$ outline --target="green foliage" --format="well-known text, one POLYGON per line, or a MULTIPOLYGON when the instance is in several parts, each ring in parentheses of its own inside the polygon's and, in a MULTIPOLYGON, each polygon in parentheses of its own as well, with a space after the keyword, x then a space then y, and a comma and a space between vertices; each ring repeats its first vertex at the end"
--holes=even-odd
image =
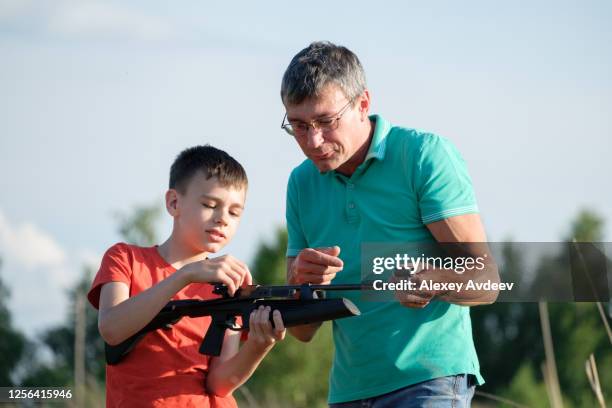
POLYGON ((4 284, 0 275, 0 368, 0 386, 10 386, 14 385, 11 378, 11 374, 18 364, 24 354, 26 347, 26 340, 23 334, 14 328, 12 324, 10 312, 5 302, 8 300, 10 294, 8 289, 4 284))
POLYGON ((326 406, 328 387, 328 375, 331 364, 333 345, 331 334, 331 323, 326 323, 319 330, 315 337, 310 343, 304 344, 288 335, 286 339, 275 347, 261 364, 253 376, 246 385, 258 400, 271 401, 283 407, 289 406, 297 408, 306 407, 326 406))
MULTIPOLYGON (((326 323, 321 327, 313 340, 307 344, 300 342, 289 335, 285 340, 276 346, 261 364, 246 386, 258 401, 267 401, 260 406, 296 407, 294 408, 326 406, 328 386, 328 375, 331 364, 333 345, 331 334, 331 323, 326 323)), ((258 283, 263 284, 285 284, 286 256, 287 233, 285 229, 277 229, 274 240, 271 244, 261 243, 254 259, 252 271, 258 283)))
MULTIPOLYGON (((93 277, 93 271, 85 267, 82 277, 68 293, 70 300, 70 311, 64 323, 46 330, 42 334, 41 342, 50 349, 53 356, 52 362, 44 364, 35 362, 22 383, 38 384, 38 381, 43 381, 45 386, 62 386, 72 383, 74 362, 75 324, 76 319, 75 306, 77 295, 85 296, 91 284, 93 277)), ((87 302, 85 309, 85 355, 87 376, 92 376, 99 381, 104 381, 105 377, 104 344, 98 332, 97 323, 97 311, 87 302)))
POLYGON ((119 232, 125 241, 132 244, 144 246, 150 246, 157 243, 156 225, 161 215, 161 209, 158 204, 135 206, 129 213, 117 213, 116 216, 119 226, 119 232))
POLYGON ((64 364, 56 364, 52 365, 44 364, 36 364, 31 366, 26 377, 22 379, 21 386, 26 387, 58 387, 65 386, 72 384, 73 378, 72 368, 64 364))
MULTIPOLYGON (((537 304, 533 303, 504 303, 500 302, 491 305, 471 308, 473 335, 481 366, 486 382, 482 389, 486 392, 495 393, 510 382, 525 360, 540 360, 544 357, 537 304)), ((516 282, 518 287, 524 280, 522 273, 524 267, 521 256, 516 247, 510 241, 502 248, 502 259, 498 260, 503 266, 504 280, 516 282)))
MULTIPOLYGON (((535 377, 533 367, 527 362, 523 362, 520 366, 506 390, 503 394, 503 397, 529 407, 537 407, 546 405, 544 402, 548 399, 545 385, 538 379, 535 377)), ((511 407, 511 405, 503 404, 500 407, 511 407)))
MULTIPOLYGON (((545 359, 538 308, 536 303, 498 303, 489 306, 472 308, 471 312, 475 344, 481 363, 483 375, 487 381, 482 390, 493 394, 501 395, 518 403, 535 407, 548 405, 548 399, 541 372, 541 365, 545 359)), ((595 303, 577 303, 549 303, 549 313, 558 375, 565 406, 594 407, 597 403, 586 376, 585 364, 590 354, 594 353, 605 398, 608 404, 612 399, 612 349, 595 303)), ((568 235, 580 242, 595 242, 602 239, 603 224, 600 216, 588 211, 582 211, 577 216, 568 235)), ((538 268, 541 279, 534 284, 548 286, 552 291, 560 290, 555 279, 555 271, 568 261, 560 254, 540 258, 538 268)), ((501 260, 505 265, 504 272, 510 274, 511 280, 520 281, 521 262, 520 254, 512 252, 512 247, 508 245, 501 260)))
POLYGON ((569 236, 565 241, 571 241, 574 239, 579 242, 598 242, 603 241, 604 219, 593 211, 584 209, 580 211, 576 217, 572 222, 569 236))

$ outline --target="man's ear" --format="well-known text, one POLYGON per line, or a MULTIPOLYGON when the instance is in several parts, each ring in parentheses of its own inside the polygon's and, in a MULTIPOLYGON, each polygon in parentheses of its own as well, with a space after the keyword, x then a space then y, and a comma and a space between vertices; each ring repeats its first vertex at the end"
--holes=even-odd
POLYGON ((362 121, 369 120, 369 116, 370 106, 371 101, 369 92, 366 88, 358 100, 360 116, 362 121))
POLYGON ((173 217, 179 215, 179 205, 178 207, 179 193, 174 189, 170 189, 166 192, 165 196, 166 208, 169 214, 173 217))

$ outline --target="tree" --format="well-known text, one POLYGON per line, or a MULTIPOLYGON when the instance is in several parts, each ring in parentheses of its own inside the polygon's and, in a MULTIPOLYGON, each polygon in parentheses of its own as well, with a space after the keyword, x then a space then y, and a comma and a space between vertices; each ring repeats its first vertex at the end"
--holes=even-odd
MULTIPOLYGON (((41 342, 50 349, 53 357, 52 362, 44 364, 34 361, 29 371, 22 381, 22 386, 64 386, 73 382, 74 372, 75 320, 75 305, 77 296, 87 293, 93 278, 93 269, 84 266, 81 278, 67 294, 70 300, 70 308, 65 322, 43 332, 41 342)), ((85 308, 85 354, 87 374, 93 380, 104 382, 105 376, 104 344, 98 333, 97 322, 97 311, 89 305, 85 308)))
MULTIPOLYGON (((473 336, 481 367, 486 382, 482 390, 494 394, 498 392, 506 385, 510 383, 526 360, 540 359, 543 354, 541 335, 539 331, 539 321, 537 304, 531 303, 498 302, 491 305, 471 308, 470 313, 472 318, 473 336)), ((522 273, 525 269, 519 248, 510 241, 503 244, 501 259, 497 260, 503 267, 501 272, 503 281, 514 282, 518 288, 526 282, 522 273)), ((522 373, 521 384, 528 379, 531 371, 522 373)))
MULTIPOLYGON (((546 405, 541 366, 544 356, 538 309, 536 303, 498 303, 489 306, 473 308, 471 312, 476 346, 481 362, 482 370, 487 382, 481 390, 495 394, 500 394, 517 402, 529 406, 539 406, 546 405)), ((592 352, 595 356, 606 401, 612 400, 612 389, 605 386, 612 383, 612 350, 595 304, 586 302, 567 302, 563 303, 548 303, 552 335, 560 385, 566 406, 589 407, 598 405, 585 376, 585 362, 592 352)), ((596 214, 587 210, 579 212, 571 224, 566 239, 566 249, 572 241, 585 242, 600 242, 603 237, 603 219, 596 214)), ((546 286, 558 291, 557 278, 559 268, 567 268, 567 254, 562 252, 555 255, 542 256, 539 261, 538 278, 532 285, 546 286)), ((521 279, 521 254, 512 251, 509 243, 504 251, 501 262, 505 265, 504 272, 511 274, 513 280, 521 279)))
MULTIPOLYGON (((2 339, 0 342, 0 386, 11 386, 15 385, 11 377, 11 373, 16 369, 26 350, 26 339, 23 334, 13 327, 11 319, 10 311, 5 303, 9 298, 10 293, 8 289, 4 284, 0 275, 0 339, 2 339)), ((0 259, 0 268, 2 263, 0 259)))
POLYGON ((115 215, 119 226, 119 233, 126 242, 143 246, 149 246, 157 243, 156 226, 161 214, 161 207, 157 204, 151 205, 142 205, 134 207, 128 214, 120 212, 115 215))

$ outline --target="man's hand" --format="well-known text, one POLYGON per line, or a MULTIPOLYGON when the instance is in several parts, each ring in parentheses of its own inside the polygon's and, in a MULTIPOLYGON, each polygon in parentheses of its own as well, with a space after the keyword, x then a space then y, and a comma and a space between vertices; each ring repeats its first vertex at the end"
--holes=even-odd
POLYGON ((343 267, 343 261, 338 257, 341 249, 337 246, 332 247, 320 248, 307 248, 301 251, 296 258, 292 260, 288 272, 287 280, 291 284, 300 284, 304 283, 319 284, 329 284, 343 267))
POLYGON ((248 267, 245 263, 237 259, 230 255, 226 255, 215 258, 202 260, 185 265, 179 271, 185 275, 189 283, 221 283, 227 286, 229 294, 233 295, 237 289, 244 285, 252 285, 252 277, 248 267))
POLYGON ((402 305, 411 308, 425 308, 435 296, 439 294, 439 291, 423 290, 418 290, 421 284, 422 278, 417 275, 419 274, 414 274, 406 277, 399 277, 395 275, 391 275, 390 282, 396 283, 404 280, 408 280, 414 284, 415 290, 395 291, 395 297, 402 305))

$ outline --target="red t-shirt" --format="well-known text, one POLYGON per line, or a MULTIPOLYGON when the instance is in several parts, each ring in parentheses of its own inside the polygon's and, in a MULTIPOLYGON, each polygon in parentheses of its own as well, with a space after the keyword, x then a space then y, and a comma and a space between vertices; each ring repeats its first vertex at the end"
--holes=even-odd
MULTIPOLYGON (((211 357, 200 354, 198 350, 201 342, 210 324, 210 316, 199 318, 183 318, 169 330, 158 330, 146 334, 128 355, 117 365, 106 367, 106 407, 192 407, 233 408, 237 406, 233 397, 229 396, 223 398, 207 394, 205 388, 205 381, 211 357)), ((95 308, 99 308, 100 291, 103 284, 110 282, 124 282, 130 287, 130 297, 134 296, 156 284, 177 270, 162 258, 156 247, 146 248, 120 243, 111 247, 104 256, 99 270, 88 294, 89 301, 95 308)), ((212 284, 190 284, 177 293, 171 300, 188 299, 209 299, 219 297, 212 293, 212 284)))

